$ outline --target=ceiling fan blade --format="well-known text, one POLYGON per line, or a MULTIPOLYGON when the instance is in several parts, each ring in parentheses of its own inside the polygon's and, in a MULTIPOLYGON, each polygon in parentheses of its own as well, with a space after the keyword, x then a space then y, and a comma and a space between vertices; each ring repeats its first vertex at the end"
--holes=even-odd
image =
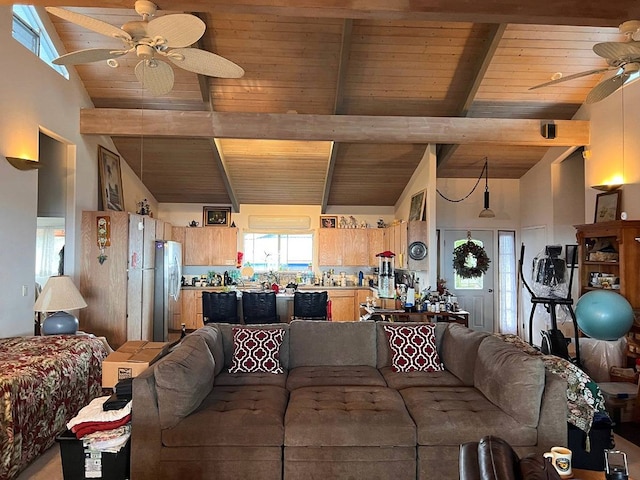
POLYGON ((593 88, 586 98, 585 103, 590 104, 598 102, 602 100, 613 93, 618 89, 623 86, 630 76, 629 74, 623 72, 601 82, 593 88))
POLYGON ((216 54, 195 48, 178 48, 170 51, 167 56, 175 65, 192 72, 209 76, 224 78, 239 78, 243 76, 245 72, 241 67, 230 61, 216 54))
POLYGON ((120 39, 127 41, 131 41, 131 36, 123 30, 100 20, 57 7, 46 7, 46 11, 53 15, 103 35, 120 39))
POLYGON ((578 78, 590 75, 604 72, 612 69, 616 69, 618 67, 605 67, 581 72, 546 82, 529 88, 529 90, 532 90, 556 84, 564 82, 578 78))
POLYGON ((63 55, 53 60, 53 63, 57 65, 72 65, 90 63, 119 57, 129 52, 125 50, 103 49, 95 48, 93 49, 86 49, 77 51, 63 55))
POLYGON ((156 18, 150 21, 147 26, 147 33, 151 38, 158 37, 165 38, 167 46, 176 48, 183 47, 187 47, 198 41, 204 33, 206 27, 204 22, 196 16, 188 14, 172 14, 156 18))
POLYGON ((135 68, 135 75, 145 89, 155 96, 159 96, 167 94, 172 90, 174 82, 174 74, 172 68, 165 62, 154 59, 150 60, 143 60, 138 63, 135 68))
POLYGON ((593 51, 598 55, 609 60, 620 60, 629 61, 640 58, 640 42, 634 41, 629 42, 606 42, 595 44, 593 47, 593 51))

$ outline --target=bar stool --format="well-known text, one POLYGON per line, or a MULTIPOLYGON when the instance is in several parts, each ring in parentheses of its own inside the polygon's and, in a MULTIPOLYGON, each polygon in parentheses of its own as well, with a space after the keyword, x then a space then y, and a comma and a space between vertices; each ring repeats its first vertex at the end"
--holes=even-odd
POLYGON ((239 324, 240 322, 238 315, 237 296, 235 292, 202 292, 203 316, 203 323, 222 323, 239 324))
POLYGON ((276 310, 276 296, 275 292, 243 292, 242 297, 243 320, 245 324, 258 324, 279 323, 279 317, 276 310))
POLYGON ((327 320, 327 308, 328 294, 326 291, 320 292, 296 292, 294 294, 293 319, 320 320, 327 320))

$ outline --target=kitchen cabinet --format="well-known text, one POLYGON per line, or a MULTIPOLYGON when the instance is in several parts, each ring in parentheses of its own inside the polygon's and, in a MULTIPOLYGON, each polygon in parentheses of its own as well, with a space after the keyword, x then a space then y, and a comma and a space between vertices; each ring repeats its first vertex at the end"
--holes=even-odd
MULTIPOLYGON (((635 310, 640 309, 640 277, 638 273, 640 269, 640 243, 635 239, 640 238, 640 221, 624 221, 620 220, 575 226, 577 233, 580 295, 599 288, 591 284, 592 275, 604 273, 612 275, 619 278, 619 289, 611 290, 624 296, 635 310)), ((628 336, 628 351, 629 363, 633 365, 636 358, 640 357, 640 339, 636 337, 636 333, 640 334, 640 328, 634 325, 628 336)))
POLYGON ((184 265, 213 266, 213 265, 224 266, 235 266, 237 253, 237 228, 213 227, 191 227, 184 229, 184 265))
POLYGON ((332 321, 354 321, 359 319, 359 312, 356 317, 355 302, 355 289, 328 289, 328 297, 331 302, 332 321))
POLYGON ((81 247, 80 290, 88 306, 79 313, 80 329, 98 336, 104 336, 112 348, 116 349, 129 340, 151 340, 153 336, 152 330, 154 277, 153 272, 155 257, 155 242, 157 231, 157 221, 151 217, 115 211, 83 211, 81 223, 81 247), (101 265, 97 259, 101 252, 98 246, 97 227, 98 216, 108 220, 109 245, 105 248, 106 259, 101 265))
MULTIPOLYGON (((371 264, 370 247, 370 231, 375 231, 375 229, 325 229, 321 228, 318 232, 318 260, 319 266, 358 266, 377 265, 377 259, 371 264)), ((372 235, 371 237, 378 241, 378 237, 372 235)))
POLYGON ((392 251, 395 255, 394 265, 396 269, 408 269, 407 256, 407 223, 403 222, 385 228, 385 236, 383 240, 384 250, 392 251))
POLYGON ((385 251, 384 242, 385 233, 385 229, 381 228, 373 229, 367 229, 368 239, 368 244, 369 256, 368 265, 370 266, 377 267, 379 263, 378 257, 376 255, 381 252, 385 251))
POLYGON ((180 330, 181 326, 181 323, 185 323, 185 327, 188 329, 196 329, 202 326, 203 324, 202 294, 203 290, 199 290, 181 289, 181 313, 180 317, 174 320, 170 328, 176 330, 180 330))

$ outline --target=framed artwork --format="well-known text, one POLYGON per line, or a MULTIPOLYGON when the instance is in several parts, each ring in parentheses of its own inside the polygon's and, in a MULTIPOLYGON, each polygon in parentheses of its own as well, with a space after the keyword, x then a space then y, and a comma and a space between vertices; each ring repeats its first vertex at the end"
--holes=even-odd
POLYGON ((422 190, 411 197, 410 209, 409 216, 409 221, 419 221, 424 219, 425 202, 426 194, 426 190, 422 190))
POLYGON ((203 226, 210 226, 229 227, 230 223, 230 218, 231 208, 227 207, 203 206, 203 226))
POLYGON ((568 267, 574 266, 575 268, 578 264, 578 245, 574 244, 565 245, 565 260, 568 267))
POLYGON ((120 161, 120 156, 99 145, 98 148, 98 158, 99 182, 101 190, 102 208, 105 210, 124 211, 124 205, 122 183, 120 161))
POLYGON ((621 190, 617 190, 613 191, 598 194, 596 199, 594 223, 611 221, 620 219, 621 190))
POLYGON ((321 228, 337 228, 337 216, 321 216, 320 218, 320 222, 321 228))

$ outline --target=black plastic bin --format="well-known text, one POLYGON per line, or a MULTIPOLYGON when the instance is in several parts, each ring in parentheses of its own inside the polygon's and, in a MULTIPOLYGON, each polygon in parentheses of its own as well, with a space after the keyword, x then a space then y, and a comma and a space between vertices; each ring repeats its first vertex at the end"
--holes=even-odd
POLYGON ((587 435, 583 431, 572 425, 568 424, 568 447, 572 452, 572 466, 579 469, 603 471, 605 467, 604 450, 615 447, 612 426, 612 422, 608 414, 598 412, 595 416, 589 435, 589 451, 587 451, 587 435))
POLYGON ((64 480, 104 479, 109 480, 129 480, 130 441, 117 453, 94 452, 84 448, 82 441, 77 439, 73 432, 67 430, 55 438, 60 448, 64 480))

